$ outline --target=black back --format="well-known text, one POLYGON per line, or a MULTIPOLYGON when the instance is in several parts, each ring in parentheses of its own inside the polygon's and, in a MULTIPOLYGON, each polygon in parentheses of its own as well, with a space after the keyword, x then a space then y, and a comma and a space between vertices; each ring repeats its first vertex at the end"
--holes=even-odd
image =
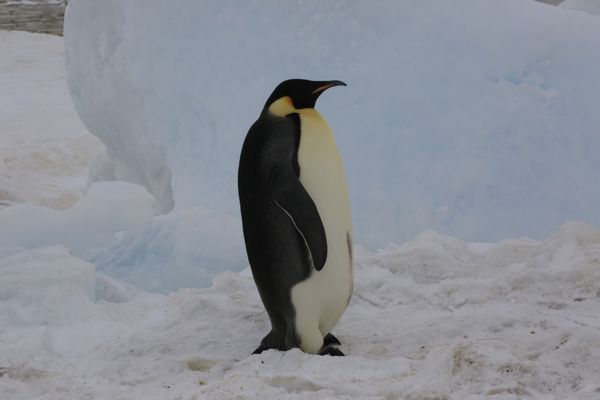
MULTIPOLYGON (((309 277, 315 267, 322 268, 326 260, 327 246, 324 228, 315 206, 298 179, 300 172, 297 157, 300 134, 299 118, 296 113, 286 117, 262 115, 250 129, 242 149, 238 174, 238 187, 245 243, 253 276, 277 337, 287 340, 285 347, 295 347, 294 318, 295 313, 290 298, 290 291, 293 286, 309 277), (306 228, 308 233, 302 234, 290 216, 295 214, 297 219, 305 219, 317 228, 306 228), (307 242, 312 238, 315 255, 314 260, 307 242), (289 197, 294 204, 285 204, 289 197), (283 201, 284 205, 279 204, 278 197, 283 201)), ((306 225, 306 221, 299 221, 299 227, 306 225)))

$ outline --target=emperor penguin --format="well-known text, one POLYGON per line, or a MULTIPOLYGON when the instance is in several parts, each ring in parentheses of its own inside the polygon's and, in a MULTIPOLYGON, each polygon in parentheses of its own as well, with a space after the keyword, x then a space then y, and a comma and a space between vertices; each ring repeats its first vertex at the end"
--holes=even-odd
POLYGON ((352 221, 344 168, 331 130, 327 122, 314 107, 319 96, 328 88, 347 85, 341 81, 316 81, 292 79, 280 83, 267 100, 258 119, 250 128, 242 148, 238 173, 238 187, 245 244, 254 280, 271 323, 271 330, 262 340, 254 354, 270 349, 287 350, 298 347, 304 352, 313 354, 344 355, 335 345, 341 343, 331 332, 349 303, 353 289, 352 221))

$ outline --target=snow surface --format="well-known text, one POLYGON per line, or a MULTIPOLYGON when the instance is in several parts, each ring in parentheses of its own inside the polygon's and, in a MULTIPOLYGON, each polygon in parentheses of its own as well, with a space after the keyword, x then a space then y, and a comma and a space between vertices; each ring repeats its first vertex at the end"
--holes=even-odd
MULTIPOLYGON (((556 399, 598 400, 600 390, 600 231, 582 222, 568 222, 547 240, 513 239, 495 243, 470 243, 428 230, 403 245, 390 245, 376 253, 357 246, 355 290, 352 302, 333 333, 341 339, 346 358, 311 356, 297 350, 249 355, 270 327, 248 269, 217 274, 207 289, 175 289, 207 282, 220 270, 244 266, 238 218, 200 204, 177 207, 172 213, 157 216, 157 199, 141 186, 123 182, 95 182, 74 206, 58 210, 38 206, 59 193, 85 189, 84 174, 94 148, 100 150, 76 123, 72 112, 59 116, 68 99, 60 73, 50 80, 52 60, 60 61, 60 49, 54 36, 0 32, 0 84, 15 90, 0 93, 1 105, 22 102, 12 113, 2 106, 0 124, 1 176, 18 177, 0 181, 0 191, 10 188, 20 204, 0 209, 0 400, 127 399, 407 399, 411 400, 556 399), (55 97, 45 95, 36 83, 54 81, 55 97), (30 74, 18 74, 18 59, 29 60, 30 74), (138 287, 173 292, 168 294, 148 293, 138 287), (27 115, 28 99, 40 109, 27 115), (51 189, 36 187, 53 178, 51 189), (10 136, 3 127, 17 126, 10 136)), ((582 13, 560 10, 566 14, 589 17, 582 13)), ((99 160, 95 171, 103 170, 99 160)))
POLYGON ((35 5, 48 4, 62 4, 67 2, 69 0, 9 0, 5 3, 8 5, 17 4, 31 4, 35 5))
POLYGON ((183 289, 168 295, 142 293, 95 272, 93 266, 75 258, 62 247, 49 247, 21 252, 0 260, 0 387, 3 399, 234 399, 539 399, 598 400, 600 393, 600 232, 583 223, 568 223, 546 241, 516 239, 497 243, 473 244, 428 231, 407 243, 373 253, 357 248, 355 295, 335 331, 347 357, 313 356, 294 350, 287 352, 268 351, 260 355, 249 355, 270 327, 248 269, 240 274, 228 272, 217 275, 210 289, 183 289))
POLYGON ((10 32, 0 31, 0 208, 24 202, 53 208, 64 209, 76 202, 84 192, 87 184, 89 163, 103 148, 102 144, 93 136, 88 133, 75 112, 65 81, 64 46, 62 38, 48 35, 40 35, 22 32, 10 32))
POLYGON ((88 166, 101 164, 104 146, 85 130, 72 105, 65 80, 63 39, 48 35, 0 31, 0 85, 4 90, 0 100, 0 258, 20 251, 46 246, 63 246, 79 258, 94 263, 97 269, 144 289, 167 292, 181 288, 209 286, 217 272, 229 270, 239 271, 247 266, 239 220, 228 215, 194 206, 152 219, 159 212, 155 200, 143 187, 122 182, 95 182, 87 189, 88 166))
POLYGON ((331 123, 346 163, 358 242, 372 249, 408 240, 427 228, 469 240, 491 241, 523 235, 540 239, 553 233, 565 220, 580 219, 600 227, 600 186, 596 184, 599 169, 600 83, 600 19, 596 16, 525 0, 389 1, 370 2, 256 1, 233 2, 182 0, 176 6, 164 1, 73 0, 68 5, 65 28, 68 80, 77 110, 90 131, 108 147, 108 156, 91 178, 112 177, 140 184, 156 197, 163 211, 196 206, 237 217, 236 170, 242 139, 275 85, 286 78, 343 79, 349 87, 326 93, 317 106, 331 123))
POLYGON ((91 186, 86 195, 68 210, 58 210, 27 204, 16 205, 0 211, 0 255, 12 253, 17 249, 29 249, 62 244, 79 257, 88 259, 111 245, 112 241, 128 232, 133 233, 142 231, 148 222, 156 214, 155 199, 142 187, 124 182, 100 182, 91 186))

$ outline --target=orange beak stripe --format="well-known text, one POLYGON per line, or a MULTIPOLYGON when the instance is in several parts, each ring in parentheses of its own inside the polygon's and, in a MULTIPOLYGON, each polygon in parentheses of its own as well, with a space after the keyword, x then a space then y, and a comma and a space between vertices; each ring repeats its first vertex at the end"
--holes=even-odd
POLYGON ((323 91, 333 86, 332 84, 327 84, 322 86, 321 86, 315 89, 311 94, 315 94, 319 92, 323 91))

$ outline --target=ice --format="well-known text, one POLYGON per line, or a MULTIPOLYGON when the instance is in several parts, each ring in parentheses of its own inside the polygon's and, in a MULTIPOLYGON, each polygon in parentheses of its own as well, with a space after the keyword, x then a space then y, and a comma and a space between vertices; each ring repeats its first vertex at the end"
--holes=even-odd
POLYGON ((239 220, 226 214, 197 207, 186 208, 152 221, 157 212, 154 199, 141 187, 121 182, 92 182, 101 181, 114 181, 114 171, 102 169, 103 145, 82 126, 71 103, 65 79, 62 38, 48 35, 0 31, 0 85, 3 89, 0 104, 0 257, 46 246, 61 246, 83 260, 94 263, 98 271, 119 279, 111 281, 108 275, 102 275, 100 298, 123 301, 131 296, 129 284, 150 290, 166 292, 183 287, 205 287, 210 285, 215 274, 224 270, 241 270, 247 266, 241 239, 241 228, 239 220), (86 188, 89 173, 91 186, 86 188))
POLYGON ((106 248, 124 232, 140 232, 156 213, 155 200, 143 187, 124 182, 98 182, 90 187, 86 195, 68 210, 58 210, 26 204, 13 206, 0 211, 0 255, 13 253, 15 249, 33 249, 46 246, 63 245, 79 257, 88 259, 106 248))
POLYGON ((218 1, 199 2, 188 0, 175 5, 162 1, 110 1, 76 0, 69 3, 65 27, 68 79, 76 108, 89 130, 100 138, 109 150, 103 171, 114 171, 114 177, 143 185, 158 199, 163 211, 195 205, 237 216, 236 169, 242 139, 275 85, 285 78, 343 79, 349 87, 326 93, 317 105, 332 125, 346 164, 358 242, 372 249, 408 240, 427 228, 469 240, 486 241, 525 236, 542 239, 567 220, 578 219, 600 226, 600 187, 594 184, 597 178, 600 116, 594 105, 599 103, 600 25, 596 17, 530 1, 516 0, 482 2, 474 0, 418 2, 408 1, 381 1, 375 6, 369 3, 246 1, 236 5, 218 1))
POLYGON ((600 16, 600 3, 596 0, 567 0, 560 4, 560 7, 567 9, 579 10, 587 12, 593 15, 600 16))
POLYGON ((295 349, 287 352, 269 351, 252 357, 250 353, 270 327, 248 269, 242 273, 225 272, 217 275, 211 287, 203 289, 182 289, 168 295, 154 295, 130 290, 101 275, 94 275, 92 265, 74 259, 61 248, 45 248, 0 259, 0 270, 29 277, 19 280, 23 291, 1 286, 3 311, 0 315, 0 391, 13 400, 36 398, 55 399, 73 398, 108 399, 125 397, 132 400, 173 398, 194 399, 248 398, 253 399, 376 399, 387 398, 426 399, 547 399, 566 398, 596 400, 600 391, 600 318, 597 312, 600 299, 600 232, 587 224, 571 221, 546 240, 514 239, 500 242, 472 244, 431 231, 401 245, 392 245, 378 252, 357 251, 355 292, 349 307, 334 331, 347 357, 312 356, 295 349), (11 319, 23 300, 39 321, 50 319, 47 325, 16 327, 11 319), (90 279, 106 284, 125 297, 113 302, 90 291, 90 279), (49 296, 54 287, 61 289, 76 288, 73 298, 49 296), (66 280, 54 274, 75 268, 66 280), (27 274, 33 264, 40 278, 27 274))
MULTIPOLYGON (((142 289, 167 293, 185 287, 208 287, 217 273, 224 271, 238 271, 247 266, 239 220, 223 213, 192 207, 157 216, 156 200, 141 186, 119 181, 97 182, 90 186, 85 196, 69 209, 58 210, 27 204, 16 205, 0 211, 0 256, 13 254, 21 250, 58 245, 64 246, 76 256, 93 263, 99 271, 115 279, 142 289)), ((117 300, 124 297, 120 292, 106 295, 117 300)))
POLYGON ((597 65, 598 16, 523 1, 383 2, 377 4, 305 2, 238 2, 128 2, 71 0, 70 19, 84 13, 72 50, 89 65, 71 61, 73 95, 87 124, 109 149, 93 166, 86 195, 80 179, 93 149, 70 118, 54 67, 29 70, 39 59, 25 57, 22 67, 32 76, 18 74, 20 54, 10 49, 33 47, 45 56, 60 49, 49 36, 0 32, 0 84, 12 89, 0 98, 0 125, 19 127, 2 134, 0 185, 16 199, 0 211, 0 398, 5 399, 282 399, 569 399, 596 400, 600 393, 600 231, 596 229, 596 138, 598 81, 592 71, 597 65), (219 271, 246 267, 235 197, 235 167, 241 139, 273 85, 290 75, 344 79, 352 85, 322 98, 321 107, 336 132, 347 162, 361 247, 355 247, 355 290, 350 306, 334 330, 346 358, 312 356, 295 350, 249 355, 270 327, 248 267, 240 273, 219 271), (577 216, 593 224, 569 222, 555 228, 561 222, 577 216), (25 113, 28 97, 38 113, 25 113), (99 45, 95 50, 84 46, 88 39, 99 45), (81 200, 60 200, 66 192, 81 200), (376 131, 367 117, 379 118, 376 131), (170 294, 150 294, 138 287, 170 294), (21 105, 13 110, 10 98, 21 105))
POLYGON ((151 291, 171 292, 183 287, 205 287, 210 285, 214 276, 221 271, 239 271, 247 262, 245 258, 239 221, 228 215, 197 208, 189 208, 154 218, 140 231, 127 231, 121 239, 116 241, 106 250, 92 258, 98 269, 111 276, 129 282, 139 288, 151 291))

